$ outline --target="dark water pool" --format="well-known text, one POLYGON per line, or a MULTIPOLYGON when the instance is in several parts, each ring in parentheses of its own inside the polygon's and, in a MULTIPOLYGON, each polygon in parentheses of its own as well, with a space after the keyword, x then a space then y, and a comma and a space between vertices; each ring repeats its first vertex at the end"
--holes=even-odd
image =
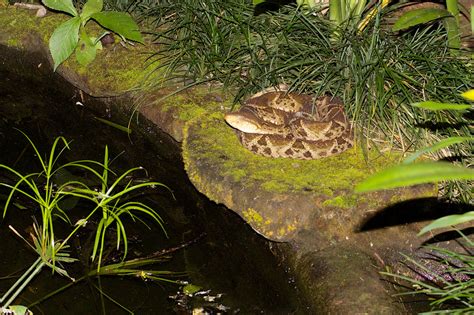
MULTIPOLYGON (((143 166, 148 170, 147 178, 164 183, 172 190, 174 197, 164 189, 157 189, 154 194, 144 196, 141 200, 154 208, 164 218, 168 239, 155 224, 150 231, 140 224, 127 225, 130 241, 130 258, 138 257, 162 250, 177 247, 186 242, 192 243, 174 252, 170 260, 152 267, 159 270, 168 270, 187 273, 178 280, 188 281, 210 291, 209 295, 223 294, 211 308, 218 304, 228 307, 227 313, 252 314, 305 314, 305 308, 292 281, 291 273, 280 266, 273 253, 286 245, 272 243, 255 234, 238 216, 221 206, 214 204, 198 193, 187 179, 176 143, 166 135, 155 129, 141 118, 134 119, 131 135, 98 121, 95 116, 125 125, 129 117, 120 115, 109 100, 101 104, 89 97, 82 97, 78 91, 45 70, 35 73, 31 70, 35 62, 27 55, 26 60, 4 60, 0 70, 0 162, 26 172, 39 170, 33 152, 24 138, 15 128, 20 129, 30 136, 43 152, 47 152, 55 137, 63 136, 72 141, 70 151, 65 152, 63 160, 92 159, 102 161, 104 146, 108 144, 114 170, 123 170, 133 166, 143 166)), ((190 308, 203 306, 203 298, 194 298, 187 301, 189 309, 178 307, 176 301, 168 297, 180 290, 180 285, 122 277, 89 278, 31 308, 35 314, 101 314, 104 306, 107 314, 125 314, 130 311, 139 314, 158 314, 191 313, 190 308), (98 287, 111 298, 101 300, 98 287)), ((24 235, 28 234, 34 212, 12 207, 0 224, 0 294, 4 292, 36 257, 32 250, 7 228, 10 224, 24 235)), ((45 269, 23 292, 14 304, 30 305, 61 286, 70 283, 67 279, 45 269)), ((78 278, 88 270, 87 256, 83 256, 81 261, 68 268, 78 278)), ((76 249, 87 247, 88 233, 93 233, 86 230, 70 244, 76 249)), ((8 181, 7 173, 0 171, 0 179, 8 181)))

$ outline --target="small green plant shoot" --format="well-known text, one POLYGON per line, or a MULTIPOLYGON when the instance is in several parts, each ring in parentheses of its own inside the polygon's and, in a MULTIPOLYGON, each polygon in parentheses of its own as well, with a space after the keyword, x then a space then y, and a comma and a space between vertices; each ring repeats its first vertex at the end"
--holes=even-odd
POLYGON ((54 64, 53 68, 54 72, 60 64, 70 57, 75 50, 77 61, 82 65, 86 65, 95 59, 97 49, 102 49, 100 39, 111 31, 121 36, 122 38, 141 43, 144 43, 137 25, 129 14, 123 12, 109 11, 102 11, 103 7, 103 0, 88 0, 83 6, 80 15, 74 6, 72 0, 42 0, 43 4, 49 8, 55 10, 65 13, 72 16, 72 18, 58 26, 54 31, 49 41, 49 46, 54 64), (85 30, 85 26, 92 19, 106 30, 101 36, 97 38, 89 36, 85 30))

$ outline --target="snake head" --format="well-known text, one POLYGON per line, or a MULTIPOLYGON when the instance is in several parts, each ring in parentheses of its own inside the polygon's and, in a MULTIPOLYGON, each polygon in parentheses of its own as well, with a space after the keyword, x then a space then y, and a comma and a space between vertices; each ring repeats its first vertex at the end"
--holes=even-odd
POLYGON ((256 117, 252 117, 253 115, 249 113, 235 112, 226 114, 224 118, 227 123, 232 127, 246 133, 261 133, 261 127, 256 117))

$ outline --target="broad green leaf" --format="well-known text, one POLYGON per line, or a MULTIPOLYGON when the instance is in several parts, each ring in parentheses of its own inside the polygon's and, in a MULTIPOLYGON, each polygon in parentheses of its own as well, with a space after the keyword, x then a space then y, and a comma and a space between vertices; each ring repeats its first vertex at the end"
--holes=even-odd
POLYGON ((92 14, 91 18, 98 22, 101 26, 114 32, 127 39, 142 43, 143 41, 138 26, 131 17, 131 16, 126 13, 120 12, 110 11, 108 12, 100 12, 92 14))
POLYGON ((255 6, 261 3, 263 3, 267 0, 253 0, 253 5, 255 6))
POLYGON ((422 102, 414 103, 411 104, 412 106, 431 110, 466 110, 472 108, 472 105, 466 104, 445 103, 436 102, 432 101, 426 101, 422 102))
POLYGON ((409 28, 418 25, 433 21, 434 20, 450 16, 452 16, 448 11, 443 9, 429 8, 423 8, 421 9, 411 10, 401 16, 394 24, 392 30, 397 31, 409 28))
MULTIPOLYGON (((468 100, 473 101, 474 101, 474 89, 471 89, 461 94, 461 96, 468 100)), ((474 11, 474 5, 473 7, 473 13, 474 11)))
POLYGON ((86 66, 95 59, 97 49, 102 49, 101 41, 96 41, 96 37, 89 37, 82 27, 80 34, 80 39, 78 44, 76 48, 76 59, 82 66, 86 66))
POLYGON ((394 188, 419 184, 448 180, 474 180, 474 169, 454 165, 448 162, 422 162, 424 163, 410 164, 404 164, 392 167, 375 174, 356 186, 355 191, 358 192, 363 192, 394 188))
POLYGON ((74 6, 72 0, 42 0, 42 3, 47 7, 51 9, 67 13, 75 17, 78 15, 77 11, 74 6))
POLYGON ((83 23, 87 22, 92 14, 97 13, 102 11, 103 7, 103 0, 88 0, 84 5, 82 9, 81 16, 83 23))
POLYGON ((445 216, 438 219, 426 226, 420 231, 418 235, 421 235, 432 230, 442 228, 448 227, 467 222, 472 221, 474 221, 474 211, 470 211, 463 214, 445 216))
POLYGON ((90 39, 88 40, 83 40, 81 37, 75 51, 76 53, 76 58, 79 64, 83 65, 81 66, 86 66, 95 59, 97 47, 92 43, 90 39))
POLYGON ((51 54, 53 59, 54 65, 54 72, 57 67, 71 55, 75 48, 78 42, 79 38, 79 29, 81 25, 81 19, 77 16, 63 23, 56 28, 51 37, 49 41, 49 46, 51 54))
POLYGON ((429 147, 425 148, 422 149, 414 153, 408 157, 402 163, 407 164, 411 163, 417 159, 417 158, 426 153, 438 151, 439 150, 454 144, 471 141, 474 141, 474 137, 451 137, 444 139, 429 147))

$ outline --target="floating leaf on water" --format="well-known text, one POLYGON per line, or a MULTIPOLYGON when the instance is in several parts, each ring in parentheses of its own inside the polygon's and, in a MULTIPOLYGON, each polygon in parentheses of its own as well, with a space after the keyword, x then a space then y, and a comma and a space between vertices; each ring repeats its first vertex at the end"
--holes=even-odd
POLYGON ((88 221, 85 219, 81 219, 79 220, 73 225, 78 226, 78 225, 81 226, 86 226, 86 225, 88 221))
POLYGON ((185 293, 187 295, 192 295, 197 292, 201 290, 202 288, 202 287, 192 284, 187 284, 187 285, 183 287, 183 293, 185 293))
MULTIPOLYGON (((11 314, 18 315, 33 315, 33 311, 32 313, 26 306, 20 305, 11 305, 5 310, 10 311, 11 311, 11 314)), ((10 313, 2 311, 1 315, 2 314, 10 314, 10 313)))

